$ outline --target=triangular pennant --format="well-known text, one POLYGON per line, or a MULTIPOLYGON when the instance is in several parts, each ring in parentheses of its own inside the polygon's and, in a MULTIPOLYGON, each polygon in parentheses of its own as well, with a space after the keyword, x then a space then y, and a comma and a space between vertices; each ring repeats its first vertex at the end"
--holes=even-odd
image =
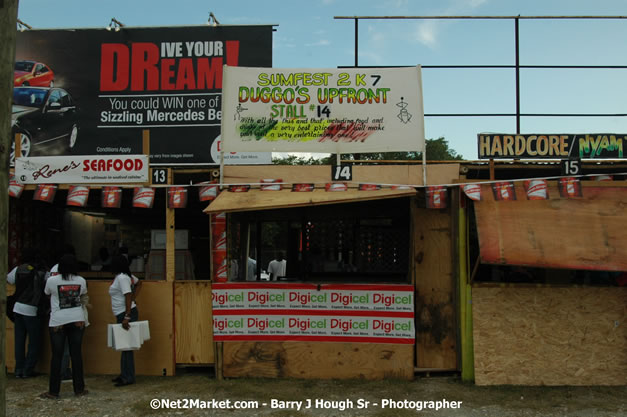
POLYGON ((359 184, 359 190, 362 191, 372 191, 379 190, 381 189, 381 185, 377 184, 369 184, 365 183, 363 184, 359 184))
POLYGON ((215 199, 219 193, 219 187, 216 181, 212 181, 211 184, 217 184, 215 185, 208 185, 199 187, 199 201, 211 201, 215 199))
POLYGON ((282 184, 283 180, 281 179, 261 179, 260 182, 261 183, 260 190, 263 191, 278 191, 282 189, 282 184))
POLYGON ((312 183, 300 183, 298 184, 293 184, 292 187, 292 191, 295 192, 312 192, 314 189, 314 184, 312 183))
POLYGON ((325 190, 329 192, 336 192, 347 191, 349 186, 345 183, 341 182, 335 182, 333 183, 327 183, 325 186, 325 190))

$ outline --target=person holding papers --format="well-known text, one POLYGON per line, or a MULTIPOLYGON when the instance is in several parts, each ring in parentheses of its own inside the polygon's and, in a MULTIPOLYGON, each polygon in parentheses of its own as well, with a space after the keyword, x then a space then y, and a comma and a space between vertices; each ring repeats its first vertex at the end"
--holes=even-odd
POLYGON ((71 254, 67 254, 60 258, 58 266, 58 274, 50 276, 46 281, 44 293, 50 296, 51 311, 49 325, 52 354, 50 365, 49 390, 40 395, 44 398, 55 399, 59 397, 61 381, 61 369, 65 342, 68 342, 72 366, 72 377, 75 396, 81 396, 87 394, 84 381, 82 355, 82 342, 85 326, 85 316, 80 297, 87 294, 87 285, 85 279, 78 275, 78 266, 75 256, 71 254))
MULTIPOLYGON (((130 329, 130 322, 134 322, 138 320, 138 312, 136 304, 134 300, 134 290, 138 282, 134 282, 135 280, 130 273, 128 260, 122 255, 116 255, 111 259, 110 269, 115 277, 109 289, 113 313, 116 317, 117 323, 121 323, 122 327, 126 330, 130 329)), ((116 387, 126 386, 135 383, 135 375, 134 356, 132 350, 122 351, 120 364, 121 368, 121 372, 119 376, 113 379, 116 387)))

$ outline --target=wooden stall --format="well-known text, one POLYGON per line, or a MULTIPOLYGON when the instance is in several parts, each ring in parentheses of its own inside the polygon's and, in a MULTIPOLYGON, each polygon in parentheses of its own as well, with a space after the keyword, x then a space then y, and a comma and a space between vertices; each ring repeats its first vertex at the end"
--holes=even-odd
POLYGON ((472 287, 472 315, 474 347, 474 374, 477 385, 511 384, 516 385, 626 385, 627 378, 627 288, 620 285, 618 277, 625 269, 625 244, 627 240, 624 225, 627 218, 623 209, 627 202, 627 184, 623 181, 580 181, 571 186, 571 194, 560 193, 557 182, 549 181, 547 186, 548 198, 528 199, 522 183, 514 181, 512 190, 517 194, 516 200, 497 201, 490 185, 482 185, 481 200, 473 202, 481 266, 475 269, 472 287))
MULTIPOLYGON (((456 270, 453 249, 454 224, 451 213, 457 214, 457 210, 450 208, 437 210, 425 208, 424 193, 419 195, 412 191, 408 201, 409 245, 407 255, 408 272, 401 281, 414 285, 416 339, 414 344, 408 345, 377 343, 322 342, 308 341, 225 341, 220 343, 222 374, 226 377, 247 377, 348 378, 383 379, 388 378, 412 379, 416 370, 458 371, 455 277, 456 270)), ((334 205, 355 201, 395 198, 407 198, 410 194, 385 187, 379 193, 351 190, 335 193, 316 191, 308 193, 295 193, 288 191, 260 192, 254 188, 247 193, 232 193, 225 190, 205 211, 209 213, 221 212, 234 213, 241 211, 251 212, 299 207, 334 205)), ((226 166, 224 170, 224 183, 259 183, 261 179, 278 178, 287 183, 316 183, 317 188, 330 181, 330 166, 226 166)), ((422 167, 417 165, 364 166, 356 165, 352 167, 354 182, 384 184, 422 184, 422 167)), ((451 183, 459 178, 459 164, 428 165, 428 184, 451 183)), ((360 209, 355 209, 353 216, 358 217, 360 209)), ((232 227, 230 219, 227 224, 232 227)))

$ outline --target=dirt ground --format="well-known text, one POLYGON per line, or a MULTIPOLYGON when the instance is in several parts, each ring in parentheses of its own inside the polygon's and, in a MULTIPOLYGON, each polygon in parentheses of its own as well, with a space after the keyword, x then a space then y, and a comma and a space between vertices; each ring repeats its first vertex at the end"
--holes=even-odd
POLYGON ((430 416, 547 417, 560 416, 595 417, 614 417, 627 416, 627 386, 617 387, 527 387, 511 386, 481 387, 460 382, 459 377, 419 377, 413 382, 395 380, 375 381, 350 380, 341 381, 254 379, 237 379, 218 381, 207 371, 181 371, 177 377, 139 377, 136 385, 114 388, 109 376, 86 376, 86 387, 91 392, 85 397, 74 397, 71 383, 62 383, 60 400, 46 400, 38 398, 39 394, 47 390, 47 375, 29 379, 15 379, 9 374, 7 384, 7 416, 105 416, 219 416, 240 417, 257 416, 280 417, 332 416, 352 417, 365 416, 379 417, 430 416), (156 400, 169 400, 179 408, 152 408, 150 402, 156 400), (247 409, 235 409, 236 401, 258 401, 247 409), (230 400, 231 409, 206 408, 227 406, 230 400))

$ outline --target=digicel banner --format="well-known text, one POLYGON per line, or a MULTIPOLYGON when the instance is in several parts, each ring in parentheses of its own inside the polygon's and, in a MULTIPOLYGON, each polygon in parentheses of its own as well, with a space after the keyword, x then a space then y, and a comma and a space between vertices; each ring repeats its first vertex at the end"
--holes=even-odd
POLYGON ((35 30, 17 33, 16 61, 36 61, 46 64, 54 74, 54 87, 62 88, 71 96, 76 109, 78 134, 75 144, 71 147, 63 140, 39 144, 38 138, 32 136, 31 156, 75 154, 90 155, 121 154, 137 154, 142 152, 142 129, 150 129, 151 164, 171 165, 184 163, 215 164, 210 152, 212 143, 220 135, 223 66, 252 65, 266 67, 272 66, 272 26, 227 26, 223 27, 195 26, 190 27, 138 28, 122 28, 119 32, 101 29, 51 30, 35 30))
POLYGON ((407 344, 414 343, 414 288, 409 285, 392 285, 330 284, 321 286, 306 284, 227 284, 215 284, 212 288, 214 340, 297 340, 342 341, 373 343, 396 343, 407 344))

